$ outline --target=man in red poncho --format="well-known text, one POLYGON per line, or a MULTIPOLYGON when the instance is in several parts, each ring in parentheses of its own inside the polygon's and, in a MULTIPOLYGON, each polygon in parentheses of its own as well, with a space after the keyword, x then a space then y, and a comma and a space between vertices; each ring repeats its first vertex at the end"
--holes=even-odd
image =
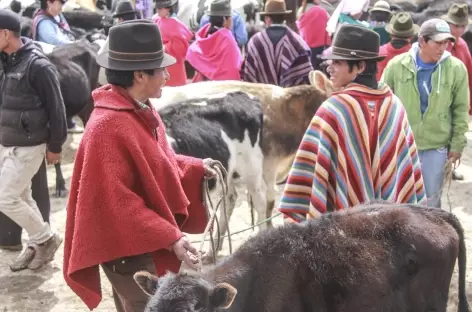
POLYGON ((182 260, 194 270, 199 265, 196 251, 182 233, 202 233, 207 223, 207 214, 202 204, 202 179, 216 176, 208 165, 210 160, 202 160, 175 154, 166 140, 165 129, 160 117, 149 104, 149 97, 160 97, 162 88, 170 76, 165 68, 175 63, 175 59, 164 52, 160 31, 153 22, 145 20, 135 20, 124 22, 112 27, 109 33, 109 45, 97 59, 97 63, 106 69, 108 84, 94 91, 95 109, 91 116, 76 155, 67 214, 63 273, 67 283, 91 310, 97 307, 101 299, 99 268, 100 264, 113 287, 113 293, 116 307, 119 312, 143 312, 148 298, 132 279, 135 272, 144 270, 162 275, 166 270, 177 272, 182 260))
MULTIPOLYGON (((451 7, 446 15, 441 17, 450 25, 451 33, 456 39, 454 43, 450 43, 447 49, 454 56, 461 60, 467 68, 469 86, 470 98, 472 102, 472 58, 467 44, 463 38, 461 38, 470 22, 469 17, 469 9, 467 3, 454 3, 451 7)), ((454 170, 453 173, 453 179, 458 180, 464 180, 464 175, 454 170)), ((469 115, 472 115, 472 105, 469 106, 469 115)))

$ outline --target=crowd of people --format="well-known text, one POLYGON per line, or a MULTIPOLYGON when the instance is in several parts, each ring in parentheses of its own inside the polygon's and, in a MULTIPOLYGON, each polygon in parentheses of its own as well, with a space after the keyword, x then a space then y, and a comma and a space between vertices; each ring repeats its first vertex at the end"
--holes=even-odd
MULTIPOLYGON (((228 0, 213 0, 201 20, 199 30, 194 34, 176 16, 178 0, 155 0, 155 13, 151 16, 129 0, 120 2, 113 14, 117 24, 111 28, 105 46, 98 52, 97 63, 104 68, 108 83, 92 92, 95 108, 85 130, 81 129, 66 117, 56 70, 45 55, 35 47, 34 40, 56 45, 68 44, 75 40, 61 11, 65 0, 41 0, 41 7, 34 16, 32 40, 20 36, 21 18, 10 10, 0 10, 1 91, 0 110, 0 212, 28 233, 28 244, 11 266, 11 270, 38 269, 52 260, 63 239, 49 227, 49 202, 34 196, 36 187, 44 195, 45 163, 58 164, 68 131, 84 131, 76 156, 69 195, 64 243, 64 279, 91 310, 101 301, 99 266, 103 269, 112 286, 117 312, 143 311, 148 299, 133 280, 133 274, 142 270, 161 275, 169 270, 177 273, 182 260, 193 270, 199 267, 199 255, 183 233, 202 233, 208 221, 202 198, 202 181, 216 177, 210 159, 198 159, 175 154, 169 146, 159 114, 150 105, 149 98, 159 98, 163 87, 212 80, 238 80, 289 87, 310 84, 310 73, 325 66, 336 91, 322 104, 305 133, 287 178, 279 206, 287 221, 302 222, 328 212, 345 209, 370 200, 385 200, 400 203, 417 203, 440 208, 445 163, 458 163, 467 142, 468 118, 470 113, 472 60, 467 44, 461 37, 469 23, 467 4, 453 3, 447 15, 431 19, 418 26, 407 12, 392 13, 387 1, 379 1, 369 9, 369 0, 341 0, 334 8, 329 1, 305 0, 297 12, 296 31, 284 23, 291 12, 283 0, 268 0, 259 15, 266 27, 249 39, 244 22, 228 0), (186 77, 185 61, 195 69, 195 77, 186 77), (359 20, 367 11, 370 17, 368 21, 359 20)), ((21 250, 21 230, 12 232, 0 226, 0 249, 21 250)), ((464 179, 458 171, 454 179, 464 179)))

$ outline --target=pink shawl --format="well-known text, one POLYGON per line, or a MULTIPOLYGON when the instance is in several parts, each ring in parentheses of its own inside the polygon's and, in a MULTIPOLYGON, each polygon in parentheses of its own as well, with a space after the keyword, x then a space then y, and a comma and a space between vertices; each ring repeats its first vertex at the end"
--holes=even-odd
POLYGON ((325 30, 329 19, 329 15, 326 10, 319 6, 314 6, 300 16, 299 20, 296 23, 299 30, 301 36, 310 48, 316 48, 324 46, 329 46, 331 43, 330 37, 327 31, 325 30))
POLYGON ((230 30, 223 28, 206 37, 211 24, 207 24, 196 33, 196 41, 189 46, 186 58, 189 63, 200 73, 210 80, 240 80, 240 69, 242 62, 242 57, 235 39, 230 30))

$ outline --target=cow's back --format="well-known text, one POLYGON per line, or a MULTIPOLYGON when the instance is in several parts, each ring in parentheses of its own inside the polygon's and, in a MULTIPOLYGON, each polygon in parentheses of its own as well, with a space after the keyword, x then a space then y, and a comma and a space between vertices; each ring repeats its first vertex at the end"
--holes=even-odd
MULTIPOLYGON (((270 283, 271 296, 280 296, 289 289, 295 288, 299 299, 304 301, 298 305, 316 307, 318 311, 372 312, 383 311, 387 312, 416 311, 446 311, 449 286, 457 256, 459 252, 460 236, 453 224, 451 214, 437 209, 431 209, 419 206, 388 204, 377 204, 369 206, 361 206, 338 213, 326 214, 319 219, 300 224, 290 224, 281 229, 275 229, 264 232, 249 241, 238 251, 244 254, 257 251, 256 255, 252 256, 253 288, 258 289, 270 283), (279 274, 274 281, 275 270, 279 274)), ((258 308, 257 303, 268 299, 260 297, 267 295, 262 290, 249 294, 245 308, 258 308)))

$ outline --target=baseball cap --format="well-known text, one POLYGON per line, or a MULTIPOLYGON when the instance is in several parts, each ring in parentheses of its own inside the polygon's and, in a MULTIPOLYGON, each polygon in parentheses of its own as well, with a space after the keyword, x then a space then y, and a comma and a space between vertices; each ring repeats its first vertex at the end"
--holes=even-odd
POLYGON ((419 30, 418 37, 424 37, 426 36, 430 38, 434 41, 439 42, 448 39, 455 41, 455 37, 451 34, 449 26, 447 22, 441 19, 437 18, 433 18, 424 22, 421 26, 419 30))
POLYGON ((15 32, 20 32, 21 28, 21 20, 20 16, 16 13, 10 10, 6 9, 0 9, 0 29, 4 29, 15 32))

